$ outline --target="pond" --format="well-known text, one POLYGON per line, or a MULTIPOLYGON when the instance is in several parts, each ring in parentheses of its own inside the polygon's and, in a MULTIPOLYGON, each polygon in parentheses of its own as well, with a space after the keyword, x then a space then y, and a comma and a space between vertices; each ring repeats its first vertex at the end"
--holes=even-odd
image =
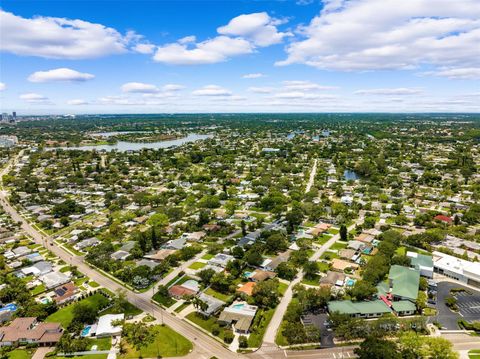
POLYGON ((345 180, 358 180, 359 178, 359 177, 356 173, 356 172, 349 170, 345 170, 343 175, 345 180))
POLYGON ((119 141, 115 144, 95 145, 88 146, 68 147, 57 147, 49 148, 52 150, 57 149, 90 151, 94 150, 99 151, 109 151, 116 150, 121 152, 130 151, 137 151, 143 149, 156 149, 173 147, 182 145, 186 143, 193 142, 206 139, 213 137, 212 135, 208 134, 189 134, 185 137, 171 140, 143 143, 139 142, 135 142, 119 141))

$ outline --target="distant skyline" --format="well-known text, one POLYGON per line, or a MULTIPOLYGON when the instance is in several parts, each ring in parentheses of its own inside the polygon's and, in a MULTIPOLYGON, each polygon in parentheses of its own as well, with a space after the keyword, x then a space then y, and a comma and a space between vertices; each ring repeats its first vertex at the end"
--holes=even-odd
POLYGON ((0 11, 0 112, 16 111, 18 115, 41 114, 263 112, 480 112, 480 0, 393 0, 173 1, 150 1, 3 0, 0 11))

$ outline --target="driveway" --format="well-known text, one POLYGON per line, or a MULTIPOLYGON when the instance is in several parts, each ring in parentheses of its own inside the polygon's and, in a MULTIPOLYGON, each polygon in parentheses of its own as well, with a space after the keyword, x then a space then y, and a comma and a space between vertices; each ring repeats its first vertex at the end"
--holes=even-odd
POLYGON ((476 320, 480 320, 480 291, 475 291, 469 288, 463 286, 459 283, 445 282, 439 282, 437 289, 437 302, 436 307, 437 311, 437 315, 430 318, 429 322, 437 321, 442 325, 442 329, 451 330, 455 330, 459 329, 457 322, 460 319, 464 319, 468 321, 476 320), (445 304, 445 299, 450 296, 450 290, 453 288, 464 288, 467 292, 456 293, 457 303, 460 312, 452 312, 445 304))
POLYGON ((321 336, 321 348, 327 348, 334 347, 334 341, 333 343, 334 336, 333 331, 327 328, 324 323, 329 320, 328 314, 307 314, 302 318, 303 324, 308 325, 312 325, 319 329, 321 336))

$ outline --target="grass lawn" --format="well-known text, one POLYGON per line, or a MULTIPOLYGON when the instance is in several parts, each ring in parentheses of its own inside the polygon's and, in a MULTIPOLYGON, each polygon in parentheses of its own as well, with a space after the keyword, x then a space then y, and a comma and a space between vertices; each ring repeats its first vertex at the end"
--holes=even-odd
POLYGON ((32 297, 33 296, 35 296, 39 294, 44 292, 46 289, 45 285, 44 284, 40 284, 31 290, 32 297))
POLYGON ((129 346, 126 354, 118 356, 124 359, 138 358, 141 357, 146 358, 167 357, 171 357, 184 356, 190 352, 193 348, 192 343, 184 337, 167 326, 156 325, 149 328, 156 334, 155 340, 151 343, 143 347, 139 351, 129 346))
POLYGON ((96 288, 100 286, 97 282, 93 281, 89 281, 88 284, 90 287, 95 288, 96 288))
POLYGON ((195 262, 191 264, 188 268, 195 270, 201 269, 202 268, 206 266, 206 263, 200 262, 195 262))
POLYGON ((328 233, 329 233, 333 235, 337 234, 339 233, 339 229, 334 228, 330 228, 328 231, 328 233))
POLYGON ((179 278, 181 277, 177 276, 175 277, 170 281, 166 284, 167 289, 168 288, 174 284, 178 279, 179 281, 179 278))
POLYGON ((108 356, 108 354, 88 354, 90 355, 76 356, 56 356, 52 358, 59 359, 66 359, 64 358, 73 359, 106 359, 108 356))
POLYGON ((208 288, 205 292, 205 293, 225 302, 229 300, 231 296, 232 295, 228 295, 218 292, 211 288, 208 288))
POLYGON ((16 349, 8 353, 7 358, 10 359, 29 359, 32 357, 33 353, 33 351, 25 349, 16 349))
POLYGON ((322 235, 318 237, 315 241, 317 243, 321 245, 325 244, 331 237, 330 235, 322 234, 322 235))
POLYGON ((288 284, 287 284, 280 282, 279 281, 278 289, 279 293, 283 296, 285 293, 288 287, 288 284))
MULTIPOLYGON (((125 316, 135 316, 141 314, 143 311, 138 308, 132 304, 128 302, 125 307, 124 312, 125 316)), ((104 311, 101 312, 101 315, 110 314, 115 314, 117 313, 113 313, 112 308, 109 308, 104 311)))
POLYGON ((174 309, 175 312, 178 313, 179 313, 188 306, 190 305, 190 302, 185 302, 181 304, 181 305, 174 309))
POLYGON ((437 312, 435 308, 431 308, 427 307, 423 309, 423 315, 428 316, 432 316, 436 315, 437 312))
POLYGON ((69 250, 71 252, 78 256, 83 256, 84 254, 84 253, 79 251, 74 248, 73 247, 71 244, 64 244, 63 246, 69 250))
POLYGON ((309 285, 312 286, 319 286, 320 275, 316 275, 315 277, 311 279, 303 278, 304 279, 300 282, 303 284, 309 285))
POLYGON ((339 257, 337 253, 327 251, 321 255, 320 259, 331 260, 329 259, 334 259, 339 257))
POLYGON ((338 241, 334 243, 330 248, 332 250, 338 250, 345 249, 347 247, 347 243, 345 242, 338 241))
POLYGON ((322 273, 326 273, 329 269, 330 268, 330 264, 326 262, 317 262, 317 265, 319 269, 322 273))
POLYGON ((213 258, 215 256, 212 254, 206 253, 208 254, 203 255, 205 256, 200 257, 205 260, 209 260, 213 258))
MULTIPOLYGON (((71 304, 63 308, 52 314, 45 319, 46 322, 57 322, 61 323, 64 328, 68 327, 73 318, 73 309, 75 304, 71 304)), ((84 299, 79 302, 85 303, 89 303, 97 308, 101 308, 108 303, 108 299, 101 294, 97 293, 93 295, 84 299)))
POLYGON ((174 298, 161 296, 158 291, 152 298, 154 301, 160 304, 165 307, 169 307, 173 305, 176 301, 174 298))
POLYGON ((70 266, 67 265, 67 266, 62 267, 60 270, 61 273, 64 273, 70 271, 70 266))
POLYGON ((266 329, 268 325, 272 318, 276 308, 272 308, 265 311, 261 310, 258 311, 255 317, 253 324, 251 328, 251 332, 248 338, 248 347, 253 348, 257 348, 261 346, 266 329))
MULTIPOLYGON (((206 330, 207 332, 211 333, 212 329, 212 328, 217 322, 217 318, 213 317, 213 316, 206 318, 196 312, 192 312, 187 315, 186 318, 200 327, 206 330)), ((224 330, 224 328, 220 326, 219 330, 220 330, 218 337, 223 340, 224 330)))
POLYGON ((470 350, 468 353, 470 359, 480 359, 480 349, 473 349, 475 350, 470 350))
POLYGON ((289 344, 283 335, 282 332, 287 324, 287 322, 283 320, 281 323, 281 324, 278 331, 277 332, 275 340, 275 343, 280 346, 285 346, 289 344))

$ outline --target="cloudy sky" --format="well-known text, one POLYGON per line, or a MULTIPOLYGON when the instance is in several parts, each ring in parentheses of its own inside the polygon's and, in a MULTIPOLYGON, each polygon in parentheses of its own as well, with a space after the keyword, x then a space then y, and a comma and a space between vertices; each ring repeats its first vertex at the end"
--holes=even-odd
POLYGON ((480 0, 343 0, 223 1, 108 0, 96 1, 64 0, 21 1, 3 0, 0 11, 0 99, 2 112, 15 110, 21 114, 79 113, 250 112, 350 112, 365 111, 388 112, 480 112, 480 0))

